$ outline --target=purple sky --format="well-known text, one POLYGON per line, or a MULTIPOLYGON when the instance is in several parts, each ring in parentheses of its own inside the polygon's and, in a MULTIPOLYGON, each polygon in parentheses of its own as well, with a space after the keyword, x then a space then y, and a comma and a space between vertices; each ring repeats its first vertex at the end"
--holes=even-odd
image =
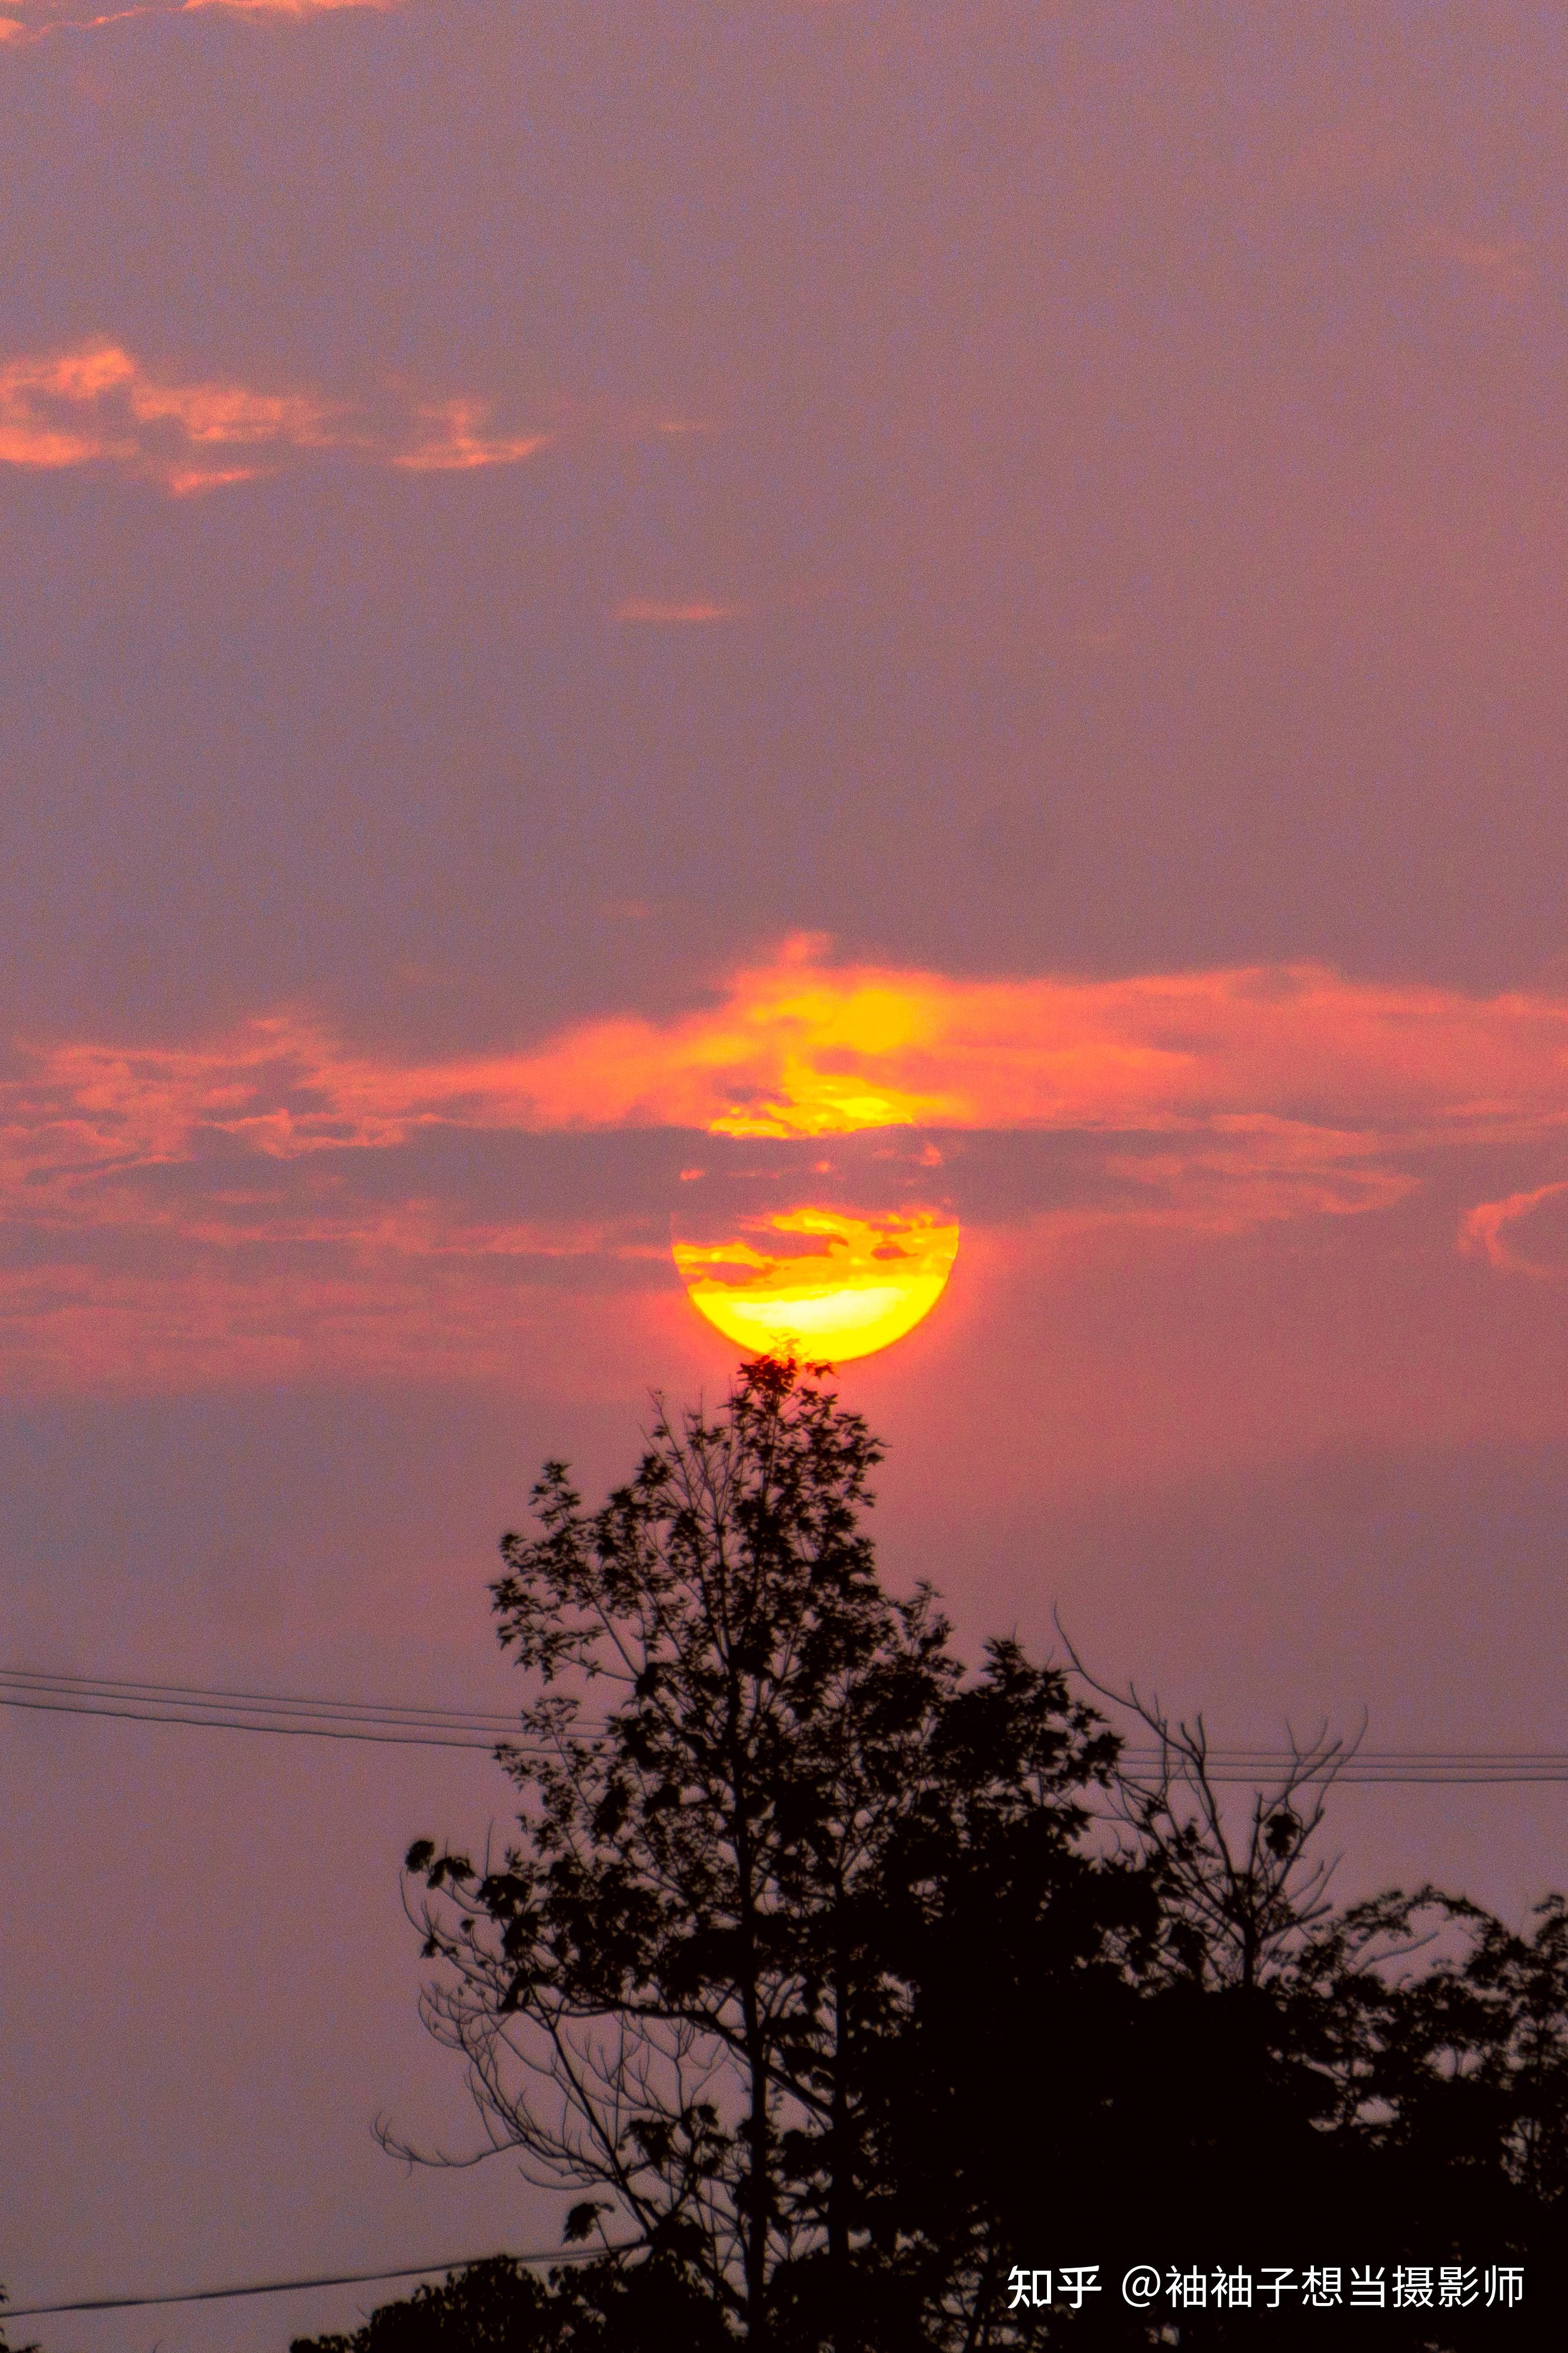
MULTIPOLYGON (((1377 1746, 1567 1746, 1568 941, 1563 931, 1568 28, 1526 6, 613 5, 79 8, 0 0, 0 976, 2 1652, 16 1662, 364 1697, 505 1704, 483 1587, 542 1456, 568 1453, 592 1489, 630 1467, 649 1388, 721 1390, 734 1359, 686 1304, 667 1251, 683 1171, 887 1207, 925 1165, 965 1238, 931 1322, 842 1380, 890 1440, 879 1516, 889 1578, 935 1577, 971 1646, 995 1628, 1049 1641, 1052 1608, 1110 1680, 1134 1673, 1235 1740, 1370 1715, 1377 1746), (821 1109, 868 1086, 906 1125, 821 1109)), ((553 2239, 556 2211, 508 2171, 405 2176, 372 2142, 373 2117, 458 2147, 470 2130, 461 2084, 420 2032, 395 1863, 415 1833, 478 1836, 506 1799, 489 1762, 0 1715, 6 1829, 0 2270, 17 2303, 395 2263, 553 2239)), ((1345 1792, 1334 1812, 1347 1888, 1429 1873, 1515 1913, 1568 1873, 1563 1790, 1345 1792)), ((374 2301, 356 2293, 37 2326, 47 2353, 262 2353, 374 2301)))

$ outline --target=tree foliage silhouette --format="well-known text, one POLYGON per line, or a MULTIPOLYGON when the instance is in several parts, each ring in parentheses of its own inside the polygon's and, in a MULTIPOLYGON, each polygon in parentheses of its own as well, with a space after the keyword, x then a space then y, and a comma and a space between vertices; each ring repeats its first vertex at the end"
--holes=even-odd
MULTIPOLYGON (((1018 2306, 1012 2267, 1100 2262, 1108 2291, 1126 2262, 1217 2273, 1238 2264, 1526 2263, 1538 2278, 1568 2232, 1568 1905, 1552 1897, 1525 1933, 1429 1887, 1336 1908, 1316 1844, 1341 1746, 1324 1737, 1238 1809, 1214 1784, 1205 1732, 1129 1699, 1161 1762, 1135 1778, 1103 1715, 1007 1639, 966 1673, 930 1587, 899 1599, 879 1586, 864 1521, 879 1446, 811 1369, 760 1358, 716 1414, 659 1415, 636 1476, 591 1514, 555 1462, 534 1489, 537 1533, 507 1536, 493 1597, 499 1637, 531 1680, 518 1740, 500 1753, 522 1799, 514 1833, 479 1862, 421 1840, 408 1853, 407 1900, 437 1971, 424 1998, 426 2022, 464 2058, 486 2131, 478 2157, 510 2150, 532 2179, 567 2193, 566 2237, 625 2251, 551 2288, 489 2269, 387 2309, 331 2353, 419 2353, 451 2343, 635 2353, 741 2338, 775 2353, 992 2353, 1046 2345, 1230 2347, 1259 2324, 1225 2303, 1140 2314, 1108 2292, 1080 2313, 1018 2306)), ((1417 2353, 1518 2340, 1516 2314, 1385 2306, 1379 2343, 1417 2353)), ((1323 2313, 1280 2310, 1267 2324, 1282 2353, 1321 2341, 1323 2313)))
POLYGON ((1063 1679, 999 1642, 969 1684, 929 1588, 898 1600, 879 1588, 861 1519, 878 1450, 861 1419, 790 1363, 753 1362, 717 1417, 659 1418, 637 1476, 590 1515, 556 1462, 533 1491, 540 1534, 507 1536, 494 1599, 500 1638, 539 1684, 506 1766, 525 1796, 517 1838, 480 1864, 422 1841, 409 1852, 426 1954, 446 1965, 425 1999, 426 2022, 465 2057, 491 2148, 517 2150, 531 2179, 584 2190, 567 2219, 571 2237, 605 2231, 680 2258, 756 2343, 790 2327, 850 2343, 853 2250, 900 2237, 872 2158, 878 2087, 904 2043, 914 1990, 907 1972, 927 1917, 944 1915, 943 1873, 983 1877, 1004 1852, 1038 1879, 1070 1857, 1087 1820, 1080 1795, 1115 1754, 1090 1712, 1069 1702, 1063 1679), (612 1698, 607 1720, 588 1725, 581 1704, 595 1690, 612 1698))
POLYGON ((8 2338, 4 2316, 4 2307, 9 2299, 4 2286, 0 2284, 0 2353, 39 2353, 39 2348, 35 2345, 21 2347, 12 2347, 8 2338))
POLYGON ((721 2353, 734 2343, 714 2300, 678 2270, 654 2261, 628 2271, 606 2261, 570 2273, 559 2270, 542 2284, 522 2266, 504 2257, 474 2265, 375 2311, 356 2333, 294 2342, 293 2353, 650 2353, 653 2348, 679 2348, 679 2353, 721 2353))

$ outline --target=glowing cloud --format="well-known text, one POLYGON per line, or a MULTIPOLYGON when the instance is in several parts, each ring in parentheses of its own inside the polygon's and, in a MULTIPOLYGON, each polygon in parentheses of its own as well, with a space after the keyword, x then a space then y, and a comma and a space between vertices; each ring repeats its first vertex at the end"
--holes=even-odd
POLYGON ((0 462, 38 470, 105 463, 157 478, 175 492, 251 478, 279 448, 321 448, 331 438, 331 409, 301 396, 262 394, 221 383, 166 383, 149 378, 123 349, 105 343, 52 355, 18 359, 0 367, 0 462))
MULTIPOLYGON (((1568 1280, 1568 1253, 1563 1252, 1562 1230, 1552 1231, 1552 1219, 1540 1216, 1549 1204, 1568 1207, 1568 1180, 1555 1180, 1496 1200, 1480 1203, 1467 1214, 1460 1227, 1460 1247, 1468 1251, 1481 1254, 1500 1271, 1552 1282, 1568 1280), (1515 1229, 1524 1227, 1522 1238, 1515 1229), (1531 1249, 1532 1238, 1539 1247, 1531 1249)), ((1563 1220, 1559 1213, 1554 1223, 1560 1229, 1563 1220)))
POLYGON ((630 599, 616 607, 614 617, 625 623, 671 626, 700 626, 742 617, 742 607, 706 600, 669 601, 630 599))
POLYGON ((801 938, 771 963, 741 971, 715 1005, 664 1024, 621 1018, 578 1026, 536 1052, 492 1068, 494 1080, 542 1124, 666 1124, 742 1137, 826 1136, 891 1125, 1209 1135, 1232 1142, 1254 1161, 1297 1166, 1304 1136, 1337 1163, 1377 1148, 1385 1135, 1495 1138, 1568 1123, 1568 1003, 1523 994, 1478 999, 1438 989, 1358 983, 1321 966, 1258 967, 1095 981, 1052 976, 989 981, 888 967, 830 965, 820 940, 801 938))
POLYGON ((488 427, 489 412, 487 404, 456 400, 415 412, 421 437, 415 447, 393 457, 391 462, 402 470, 416 471, 450 471, 520 462, 545 446, 551 437, 543 433, 511 437, 492 433, 488 427))
POLYGON ((142 17, 173 17, 211 12, 300 20, 353 8, 386 14, 403 5, 403 0, 167 0, 167 5, 146 0, 146 4, 95 13, 88 5, 73 6, 70 0, 42 0, 42 5, 28 5, 22 0, 17 15, 0 18, 0 43, 35 42, 52 35, 92 32, 142 17))
POLYGON ((355 8, 387 14, 404 4, 402 0, 181 0, 180 14, 217 7, 249 14, 266 14, 302 17, 355 8))
POLYGON ((959 1245, 959 1227, 922 1214, 865 1220, 823 1208, 806 1207, 748 1221, 739 1240, 710 1246, 676 1240, 672 1253, 693 1304, 719 1331, 747 1352, 768 1352, 789 1346, 805 1356, 837 1362, 864 1356, 902 1338, 931 1312, 945 1287, 959 1245), (816 1246, 801 1251, 788 1246, 796 1236, 816 1246))
POLYGON ((145 1049, 78 1040, 25 1052, 21 1076, 0 1087, 0 1154, 78 1166, 105 1159, 183 1157, 200 1134, 222 1134, 268 1156, 397 1144, 427 1126, 533 1132, 663 1125, 742 1138, 806 1138, 900 1126, 1095 1133, 1105 1139, 1166 1138, 1172 1165, 1244 1167, 1288 1185, 1332 1171, 1354 1190, 1365 1165, 1410 1148, 1541 1139, 1568 1127, 1568 1002, 1518 994, 1480 999, 1436 989, 1364 985, 1317 967, 1260 968, 1091 981, 1050 977, 990 981, 825 962, 818 942, 797 942, 774 962, 739 972, 715 1003, 662 1024, 636 1017, 579 1024, 531 1049, 427 1064, 358 1057, 305 1019, 274 1017, 211 1044, 145 1049))
POLYGON ((383 415, 306 393, 263 391, 225 380, 170 378, 147 368, 121 346, 105 342, 0 364, 0 463, 37 471, 94 467, 153 481, 177 496, 273 474, 304 458, 331 451, 353 453, 364 461, 424 472, 517 463, 542 447, 549 436, 491 431, 486 404, 458 399, 434 406, 398 402, 383 415))
MULTIPOLYGON (((1460 1240, 1500 1271, 1556 1275, 1568 1095, 1568 1001, 1360 984, 1320 968, 1258 969, 1084 980, 1052 976, 989 980, 829 961, 820 943, 805 941, 732 976, 710 1003, 663 1022, 635 1017, 578 1024, 525 1049, 429 1062, 357 1053, 300 1016, 269 1018, 226 1037, 169 1048, 74 1040, 16 1049, 0 1082, 0 1224, 28 1239, 0 1293, 5 1362, 89 1362, 90 1299, 101 1283, 118 1364, 134 1365, 137 1315, 209 1364, 221 1295, 263 1335, 245 1362, 274 1362, 298 1316, 337 1361, 390 1347, 378 1300, 422 1298, 437 1280, 452 1331, 478 1332, 510 1285, 645 1282, 666 1248, 643 1213, 578 1228, 565 1214, 529 1226, 478 1218, 458 1191, 430 1191, 420 1141, 452 1130, 516 1135, 665 1127, 779 1145, 777 1184, 760 1213, 743 1195, 679 1234, 675 1261, 699 1310, 742 1347, 792 1337, 831 1356, 865 1353, 911 1328, 940 1294, 957 1240, 952 1210, 931 1210, 921 1171, 945 1150, 917 1133, 892 1156, 869 1137, 865 1169, 908 1168, 894 1216, 834 1194, 811 1140, 899 1129, 1075 1136, 1073 1188, 1022 1195, 1010 1217, 1058 1245, 1107 1228, 1227 1236, 1311 1218, 1374 1214, 1413 1196, 1437 1172, 1460 1184, 1479 1152, 1517 1188, 1470 1211, 1460 1240), (404 1174, 368 1176, 365 1156, 403 1154, 404 1174)), ((946 1149, 955 1186, 964 1155, 946 1149)))

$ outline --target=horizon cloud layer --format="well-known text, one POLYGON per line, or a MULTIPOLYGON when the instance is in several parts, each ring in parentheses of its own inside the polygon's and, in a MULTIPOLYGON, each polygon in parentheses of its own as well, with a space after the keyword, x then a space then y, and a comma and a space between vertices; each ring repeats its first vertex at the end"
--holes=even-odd
MULTIPOLYGON (((300 1013, 261 1017, 230 1036, 175 1048, 81 1039, 18 1046, 0 1089, 0 1208, 7 1235, 5 1360, 11 1383, 83 1379, 133 1356, 138 1314, 146 1314, 153 1378, 177 1377, 186 1332, 196 1380, 312 1365, 325 1323, 413 1337, 421 1363, 462 1356, 434 1335, 456 1319, 465 1345, 517 1314, 519 1282, 545 1318, 563 1282, 647 1284, 660 1262, 668 1178, 608 1218, 546 1197, 508 1214, 504 1172, 490 1166, 479 1201, 440 1140, 604 1139, 662 1134, 782 1152, 795 1207, 834 1207, 835 1165, 813 1155, 884 1132, 923 1134, 930 1180, 964 1219, 1005 1224, 1020 1258, 1117 1227, 1222 1238, 1327 1217, 1363 1217, 1506 1166, 1535 1180, 1458 1207, 1450 1240, 1504 1273, 1555 1273, 1502 1237, 1554 1196, 1568 1107, 1568 999, 1515 993, 1491 997, 1356 981, 1320 966, 992 980, 832 961, 823 941, 799 937, 722 983, 708 1002, 661 1021, 633 1015, 574 1024, 515 1051, 420 1062, 358 1052, 300 1013), (990 1211, 973 1148, 1006 1137, 1037 1174, 990 1211), (1053 1175, 1068 1144, 1077 1156, 1070 1199, 1053 1175), (250 1335, 224 1366, 225 1315, 250 1335), (93 1345, 97 1313, 114 1346, 93 1345)), ((926 1210, 916 1179, 903 1176, 908 1208, 926 1210)))

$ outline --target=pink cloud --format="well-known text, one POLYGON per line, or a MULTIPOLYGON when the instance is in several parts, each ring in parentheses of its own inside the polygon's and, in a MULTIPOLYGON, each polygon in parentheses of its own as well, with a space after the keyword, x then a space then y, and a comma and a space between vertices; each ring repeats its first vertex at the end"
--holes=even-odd
POLYGON ((1531 292, 1538 283, 1539 270, 1535 252, 1529 241, 1521 237, 1479 237, 1434 230, 1429 237, 1433 251, 1501 297, 1517 298, 1531 292))
POLYGON ((1197 1150, 1291 1177, 1303 1165, 1352 1170, 1394 1150, 1556 1135, 1568 1122, 1568 1001, 1542 996, 1468 997, 1440 989, 1354 982, 1322 967, 1261 967, 1099 980, 1048 976, 992 980, 827 961, 821 942, 802 938, 768 962, 736 972, 715 1004, 659 1023, 635 1014, 576 1025, 529 1050, 421 1064, 360 1056, 300 1016, 268 1017, 231 1038, 184 1048, 142 1048, 81 1039, 26 1050, 22 1074, 0 1088, 0 1153, 10 1166, 63 1170, 182 1158, 201 1133, 221 1134, 260 1157, 395 1145, 430 1125, 537 1132, 673 1124, 736 1136, 823 1137, 884 1126, 1054 1130, 1167 1138, 1186 1163, 1197 1150))
POLYGON ((419 437, 413 447, 396 454, 389 461, 397 468, 416 471, 468 470, 476 468, 519 462, 544 447, 552 437, 543 433, 517 436, 497 435, 489 427, 489 409, 487 404, 461 399, 415 410, 414 423, 419 437))
POLYGON ((433 405, 400 400, 379 413, 305 392, 263 390, 226 379, 185 379, 149 368, 118 344, 101 342, 0 364, 0 463, 37 471, 92 467, 153 481, 176 497, 276 473, 300 459, 329 452, 350 453, 366 461, 424 472, 517 463, 543 447, 549 436, 537 432, 521 436, 491 429, 488 404, 461 398, 433 405))
POLYGON ((404 4, 404 0, 181 0, 179 14, 221 6, 237 13, 266 14, 302 17, 355 8, 388 14, 404 4))
POLYGON ((616 607, 615 617, 622 622, 660 625, 701 625, 742 617, 742 607, 708 600, 666 601, 648 599, 629 599, 616 607))
POLYGON ((501 1283, 465 1261, 411 1265, 346 1258, 309 1266, 213 1264, 199 1260, 153 1274, 71 1264, 0 1272, 0 1393, 105 1388, 153 1390, 300 1377, 476 1379, 516 1370, 521 1351, 542 1328, 539 1299, 523 1282, 501 1283))
MULTIPOLYGON (((370 1182, 363 1155, 393 1155, 444 1131, 525 1134, 668 1126, 789 1143, 892 1127, 1076 1134, 1089 1145, 1089 1176, 1070 1206, 1014 1214, 1043 1240, 1065 1243, 1112 1227, 1225 1237, 1309 1219, 1373 1216, 1415 1194, 1454 1152, 1558 1150, 1568 1116, 1568 1000, 1357 982, 1321 967, 1262 967, 1094 980, 1052 975, 995 979, 830 961, 822 942, 805 939, 732 976, 712 1002, 665 1021, 633 1015, 570 1026, 531 1048, 431 1061, 359 1052, 300 1015, 268 1016, 231 1035, 169 1048, 81 1039, 18 1048, 0 1091, 0 1225, 32 1235, 26 1272, 8 1278, 0 1351, 28 1364, 89 1326, 93 1285, 101 1280, 114 1333, 144 1314, 177 1354, 179 1332, 205 1364, 205 1318, 227 1299, 268 1363, 299 1325, 331 1353, 439 1293, 464 1330, 488 1314, 506 1320, 541 1281, 643 1280, 628 1262, 663 1255, 645 1219, 489 1219, 408 1177, 370 1182)), ((1551 1182, 1471 1211, 1462 1241, 1501 1270, 1548 1271, 1507 1239, 1508 1229, 1568 1188, 1551 1182)))
POLYGON ((232 14, 300 20, 352 8, 387 14, 403 5, 403 0, 170 0, 166 6, 151 3, 93 14, 88 5, 72 5, 70 0, 39 0, 39 5, 26 5, 24 2, 17 16, 0 18, 0 44, 32 43, 55 34, 94 31, 135 19, 153 16, 174 16, 217 9, 232 14))
POLYGON ((1568 1253, 1563 1250, 1562 1235, 1540 1216, 1548 1204, 1563 1202, 1568 1196, 1568 1180, 1557 1180, 1475 1206, 1461 1220, 1460 1248, 1485 1257, 1499 1271, 1528 1275, 1539 1280, 1560 1281, 1568 1278, 1568 1253))
POLYGON ((1270 1136, 1336 1135, 1341 1155, 1375 1150, 1382 1137, 1496 1140, 1568 1121, 1568 1001, 1540 996, 1465 997, 1450 990, 1355 982, 1322 966, 1266 966, 1092 981, 1057 976, 992 980, 827 961, 822 942, 803 937, 768 963, 736 973, 716 1006, 659 1024, 634 1016, 586 1024, 493 1071, 503 1094, 527 1103, 541 1124, 579 1126, 658 1122, 761 1136, 829 1134, 889 1124, 1270 1136))

